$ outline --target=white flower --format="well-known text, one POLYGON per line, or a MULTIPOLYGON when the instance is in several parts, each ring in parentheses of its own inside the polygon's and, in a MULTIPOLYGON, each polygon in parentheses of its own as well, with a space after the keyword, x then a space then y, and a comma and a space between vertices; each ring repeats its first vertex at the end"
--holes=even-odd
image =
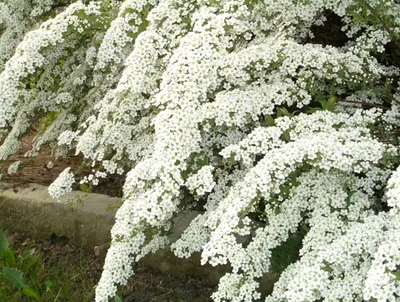
POLYGON ((68 167, 62 172, 60 174, 56 180, 49 186, 48 191, 51 197, 55 199, 59 202, 61 202, 61 201, 60 197, 64 194, 72 191, 72 184, 75 182, 74 175, 71 171, 70 173, 70 167, 68 167))
MULTIPOLYGON (((384 96, 398 86, 399 69, 380 57, 400 27, 400 6, 392 0, 370 1, 366 12, 351 1, 303 1, 269 0, 260 1, 146 0, 77 1, 61 7, 57 0, 3 0, 0 4, 0 160, 6 160, 20 149, 23 134, 40 124, 40 128, 26 156, 38 156, 41 146, 49 146, 56 157, 80 154, 94 169, 80 181, 96 185, 111 174, 125 176, 123 205, 119 208, 111 234, 112 242, 96 292, 96 301, 108 301, 133 273, 131 263, 168 244, 165 236, 176 213, 194 206, 204 208, 172 246, 176 255, 187 258, 194 252, 201 252, 201 263, 230 265, 233 271, 221 278, 218 289, 212 296, 215 301, 251 301, 259 299, 258 279, 272 269, 274 250, 301 230, 305 230, 298 261, 285 268, 267 301, 328 301, 395 300, 399 298, 398 267, 399 183, 398 148, 395 134, 400 126, 399 93, 384 96), (331 25, 327 12, 341 23, 344 35, 337 42, 315 34, 331 25), (394 100, 391 105, 383 101, 387 96, 394 100), (379 16, 370 23, 372 11, 379 16), (330 42, 341 43, 339 48, 330 42)), ((62 194, 71 191, 75 176, 67 167, 49 188, 50 196, 60 200, 62 194)))
POLYGON ((49 169, 52 169, 54 167, 54 163, 51 161, 49 161, 46 166, 48 170, 49 169))
POLYGON ((203 166, 197 173, 193 175, 188 178, 185 184, 189 190, 194 191, 198 194, 196 195, 201 196, 212 191, 213 187, 215 186, 215 182, 213 178, 213 174, 212 173, 214 169, 212 166, 203 166))
POLYGON ((21 162, 22 161, 16 161, 14 162, 9 166, 7 171, 9 175, 14 174, 18 171, 19 166, 21 162))

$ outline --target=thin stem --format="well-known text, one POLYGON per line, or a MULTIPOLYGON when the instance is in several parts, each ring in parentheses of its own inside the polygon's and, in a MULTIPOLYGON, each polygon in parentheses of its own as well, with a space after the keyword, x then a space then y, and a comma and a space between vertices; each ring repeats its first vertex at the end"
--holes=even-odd
POLYGON ((338 99, 339 102, 349 103, 363 105, 373 107, 379 108, 387 110, 391 110, 391 107, 368 103, 367 102, 355 101, 346 100, 342 99, 338 99))

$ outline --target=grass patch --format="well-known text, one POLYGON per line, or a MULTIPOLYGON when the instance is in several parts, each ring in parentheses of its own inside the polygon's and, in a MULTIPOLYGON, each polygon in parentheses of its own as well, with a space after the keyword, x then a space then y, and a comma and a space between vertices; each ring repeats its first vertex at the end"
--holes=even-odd
MULTIPOLYGON (((26 239, 18 245, 14 247, 12 243, 18 239, 13 235, 7 236, 3 231, 0 235, 0 301, 83 301, 93 301, 94 297, 94 287, 97 281, 93 276, 98 274, 98 272, 90 272, 94 259, 88 258, 83 251, 67 245, 53 245, 50 243, 40 243, 30 239, 26 239)), ((100 267, 94 267, 94 269, 100 269, 100 267)))
MULTIPOLYGON (((0 231, 0 302, 7 301, 17 302, 34 301, 46 302, 51 301, 72 301, 77 302, 94 301, 95 287, 100 278, 104 261, 104 256, 97 256, 93 253, 70 245, 63 241, 56 238, 46 241, 32 239, 20 234, 12 234, 0 231), (6 278, 2 273, 6 267, 6 278)), ((136 263, 134 268, 135 274, 129 281, 127 285, 119 290, 118 294, 123 302, 183 302, 187 301, 200 302, 211 302, 210 296, 214 289, 201 279, 184 276, 165 275, 136 263)))

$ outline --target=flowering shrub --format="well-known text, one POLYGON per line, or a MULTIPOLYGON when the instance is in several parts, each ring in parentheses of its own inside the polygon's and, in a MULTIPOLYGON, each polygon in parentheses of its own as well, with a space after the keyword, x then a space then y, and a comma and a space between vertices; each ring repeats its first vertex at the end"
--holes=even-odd
POLYGON ((8 174, 13 174, 17 172, 20 164, 21 162, 22 161, 17 161, 13 163, 8 167, 7 173, 8 171, 8 174))
MULTIPOLYGON (((170 246, 178 257, 188 257, 194 252, 201 252, 201 264, 221 265, 230 264, 232 271, 221 278, 213 301, 252 301, 260 298, 258 279, 270 270, 273 251, 294 235, 302 233, 302 244, 298 260, 288 266, 265 301, 397 301, 400 297, 400 217, 399 129, 400 125, 399 60, 400 5, 392 0, 339 0, 335 1, 237 0, 204 1, 198 0, 116 0, 64 3, 54 0, 31 0, 15 7, 16 0, 8 0, 0 6, 4 30, 0 42, 0 67, 0 124, 3 141, 0 150, 0 159, 4 160, 18 149, 20 138, 38 116, 47 116, 46 123, 27 156, 36 156, 42 145, 51 144, 57 156, 67 156, 72 149, 92 163, 93 173, 80 180, 95 185, 109 174, 126 175, 123 203, 118 211, 102 276, 96 289, 96 301, 108 301, 133 273, 131 264, 147 254, 170 244, 166 237, 174 215, 195 206, 205 211, 194 219, 178 241, 170 246), (248 244, 241 244, 238 236, 251 236, 248 244), (329 30, 337 27, 336 37, 328 35, 329 30)), ((75 176, 67 168, 49 188, 50 194, 57 199, 71 188, 75 176)))

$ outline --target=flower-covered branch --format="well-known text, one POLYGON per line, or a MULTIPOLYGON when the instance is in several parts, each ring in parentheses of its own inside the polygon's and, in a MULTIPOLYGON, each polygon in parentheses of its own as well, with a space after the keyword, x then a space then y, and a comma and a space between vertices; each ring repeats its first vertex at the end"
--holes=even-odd
MULTIPOLYGON (((28 156, 36 156, 42 146, 50 145, 57 155, 81 154, 93 166, 93 173, 85 176, 80 182, 97 185, 100 179, 115 174, 125 176, 123 203, 117 212, 102 276, 96 289, 96 301, 108 301, 133 274, 132 263, 168 244, 178 257, 189 257, 195 252, 201 252, 201 264, 230 265, 233 270, 221 278, 218 289, 211 297, 216 301, 251 301, 264 298, 268 301, 359 301, 363 300, 394 301, 399 298, 400 245, 396 237, 399 231, 399 88, 400 79, 399 60, 400 5, 392 0, 340 0, 336 1, 236 0, 207 1, 199 0, 142 0, 73 2, 32 0, 13 7, 18 1, 3 1, 0 5, 0 134, 0 159, 5 160, 19 149, 20 139, 37 118, 43 124, 28 156), (275 267, 274 252, 294 236, 302 238, 298 258, 283 267, 272 294, 261 298, 258 280, 275 267), (177 213, 193 207, 204 209, 191 223, 178 241, 171 243, 166 236, 177 213)), ((48 189, 54 199, 71 190, 75 178, 68 167, 48 189)))

